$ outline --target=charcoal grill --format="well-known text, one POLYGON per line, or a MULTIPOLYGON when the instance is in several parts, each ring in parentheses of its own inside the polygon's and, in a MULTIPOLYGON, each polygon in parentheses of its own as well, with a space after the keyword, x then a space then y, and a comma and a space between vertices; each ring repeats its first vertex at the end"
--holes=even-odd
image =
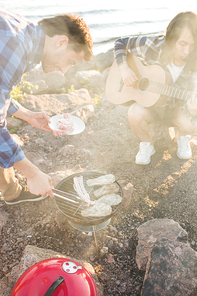
MULTIPOLYGON (((57 208, 66 216, 68 221, 70 225, 79 230, 86 232, 94 232, 102 229, 106 227, 110 222, 111 218, 121 205, 121 204, 112 207, 112 213, 107 216, 98 218, 92 217, 83 217, 81 214, 82 204, 78 205, 62 199, 56 196, 54 198, 57 208)), ((60 190, 66 193, 77 194, 73 187, 73 178, 79 176, 83 176, 85 190, 90 194, 92 190, 95 190, 101 186, 92 186, 94 187, 87 186, 86 181, 89 179, 94 179, 105 174, 98 172, 80 172, 82 173, 77 173, 69 176, 63 179, 56 187, 56 189, 60 190)), ((118 193, 123 199, 123 192, 121 187, 118 182, 114 182, 118 185, 119 189, 118 193)), ((70 199, 77 200, 73 197, 69 196, 70 199)))

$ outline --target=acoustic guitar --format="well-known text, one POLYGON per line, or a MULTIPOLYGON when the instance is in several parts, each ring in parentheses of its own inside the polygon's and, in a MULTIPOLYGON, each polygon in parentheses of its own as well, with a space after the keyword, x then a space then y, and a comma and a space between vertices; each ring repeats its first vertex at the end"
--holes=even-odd
POLYGON ((129 66, 135 73, 138 79, 135 85, 128 87, 123 84, 118 64, 114 61, 109 72, 106 84, 106 91, 107 99, 111 102, 115 104, 123 104, 133 100, 139 104, 145 107, 149 107, 155 104, 158 106, 162 106, 165 102, 168 97, 173 97, 178 99, 187 100, 191 98, 193 94, 197 95, 197 93, 192 92, 185 89, 182 89, 172 86, 172 79, 170 73, 167 73, 161 66, 157 65, 151 65, 147 66, 143 65, 139 58, 129 53, 127 57, 127 62, 129 66))

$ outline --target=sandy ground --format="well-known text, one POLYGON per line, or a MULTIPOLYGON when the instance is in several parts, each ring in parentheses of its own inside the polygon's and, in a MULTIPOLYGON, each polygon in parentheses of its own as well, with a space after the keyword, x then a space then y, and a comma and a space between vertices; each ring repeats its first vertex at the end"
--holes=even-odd
MULTIPOLYGON (((76 258, 84 258, 92 264, 104 289, 104 296, 128 295, 140 295, 144 274, 138 270, 135 261, 135 253, 137 242, 137 227, 148 220, 155 218, 169 218, 178 222, 188 233, 191 246, 197 251, 197 237, 196 218, 197 200, 196 177, 197 157, 196 138, 191 143, 193 154, 191 160, 179 160, 176 155, 176 143, 168 135, 166 130, 157 128, 155 146, 156 152, 148 166, 141 166, 134 164, 135 156, 138 151, 139 141, 130 129, 127 119, 127 108, 103 101, 95 107, 94 114, 87 120, 85 131, 79 135, 55 138, 52 134, 38 130, 26 124, 19 128, 17 134, 24 142, 23 150, 28 158, 34 162, 46 173, 54 173, 58 171, 66 171, 70 174, 81 171, 97 171, 105 173, 112 173, 116 176, 116 180, 124 180, 125 184, 131 183, 134 187, 129 204, 121 207, 112 218, 110 224, 104 229, 96 232, 98 246, 102 253, 97 252, 93 236, 81 232, 70 226, 65 219, 65 224, 58 224, 58 220, 61 216, 53 200, 48 198, 41 202, 37 203, 8 206, 0 200, 0 207, 9 214, 9 220, 3 228, 0 243, 1 254, 0 273, 1 278, 7 274, 13 267, 18 264, 25 246, 31 244, 39 247, 51 249, 76 258), (70 152, 65 156, 61 149, 70 144, 70 152)), ((22 182, 23 177, 17 173, 22 182)))

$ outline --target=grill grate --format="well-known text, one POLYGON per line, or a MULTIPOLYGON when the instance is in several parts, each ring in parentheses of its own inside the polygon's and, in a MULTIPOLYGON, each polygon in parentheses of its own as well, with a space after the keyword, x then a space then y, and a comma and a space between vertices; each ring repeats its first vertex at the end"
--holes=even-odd
MULTIPOLYGON (((56 197, 54 197, 57 208, 71 220, 77 223, 82 223, 89 224, 92 222, 95 224, 102 223, 100 222, 104 219, 105 220, 109 219, 118 208, 119 208, 120 204, 112 207, 112 212, 110 215, 103 217, 97 218, 99 217, 84 217, 81 215, 81 211, 83 207, 83 202, 78 204, 75 204, 55 196, 56 197)), ((74 174, 65 178, 57 185, 56 189, 66 192, 73 194, 77 194, 73 187, 73 177, 82 175, 83 177, 84 182, 84 186, 88 193, 90 194, 91 191, 96 189, 99 188, 98 186, 90 187, 86 185, 86 180, 96 178, 104 174, 96 172, 95 172, 83 172, 75 174, 74 174)), ((121 186, 116 182, 120 189, 118 194, 122 196, 123 198, 123 194, 121 186)), ((76 200, 74 197, 67 196, 71 199, 76 200)))

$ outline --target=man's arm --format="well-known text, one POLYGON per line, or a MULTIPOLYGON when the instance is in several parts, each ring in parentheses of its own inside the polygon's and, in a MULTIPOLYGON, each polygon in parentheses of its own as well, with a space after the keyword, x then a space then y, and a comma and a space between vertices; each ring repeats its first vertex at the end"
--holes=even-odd
POLYGON ((45 198, 47 194, 51 197, 53 197, 52 189, 52 185, 51 178, 46 174, 41 171, 32 163, 25 157, 24 159, 14 164, 14 168, 18 170, 25 176, 27 180, 27 184, 29 191, 33 194, 37 195, 41 195, 45 198))
POLYGON ((13 115, 26 121, 32 125, 33 126, 40 129, 48 131, 51 131, 51 129, 48 125, 49 122, 50 124, 50 118, 46 113, 42 112, 33 112, 21 106, 20 107, 13 115))
POLYGON ((135 74, 129 67, 127 63, 127 54, 130 53, 136 56, 142 58, 145 62, 146 60, 151 63, 155 63, 159 55, 161 47, 164 41, 164 36, 139 36, 137 37, 129 37, 117 39, 115 43, 114 49, 114 53, 115 59, 116 61, 119 66, 120 71, 123 81, 126 86, 130 86, 134 84, 136 82, 137 78, 135 74))

